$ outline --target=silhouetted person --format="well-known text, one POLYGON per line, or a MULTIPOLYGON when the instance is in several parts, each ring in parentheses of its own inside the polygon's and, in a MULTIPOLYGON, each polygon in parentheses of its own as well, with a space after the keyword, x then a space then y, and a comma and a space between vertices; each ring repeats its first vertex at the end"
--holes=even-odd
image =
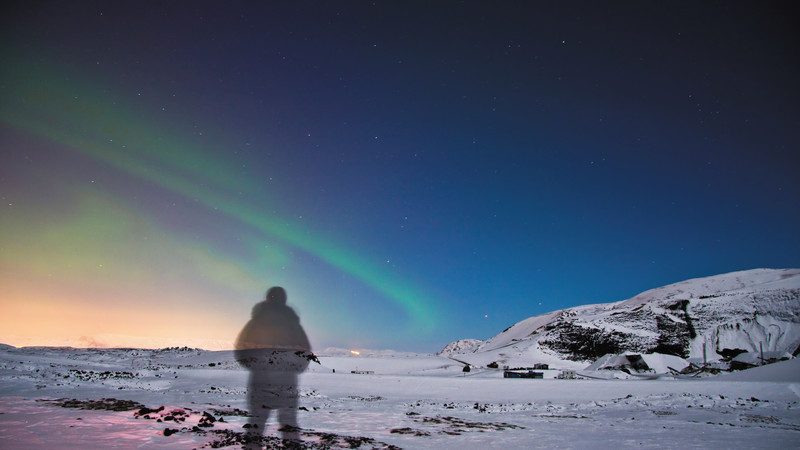
POLYGON ((277 410, 277 416, 282 438, 298 441, 299 437, 297 419, 298 398, 297 385, 298 374, 305 370, 310 359, 314 359, 308 338, 300 323, 299 318, 293 309, 286 305, 287 296, 283 287, 272 287, 267 292, 265 300, 256 304, 253 308, 251 318, 239 334, 235 346, 235 359, 249 370, 248 395, 250 433, 261 436, 271 411, 277 410))

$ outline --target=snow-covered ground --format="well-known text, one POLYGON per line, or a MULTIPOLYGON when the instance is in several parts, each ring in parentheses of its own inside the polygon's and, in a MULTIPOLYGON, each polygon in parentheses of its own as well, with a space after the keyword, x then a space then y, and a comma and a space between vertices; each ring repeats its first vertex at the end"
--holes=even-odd
MULTIPOLYGON (((795 448, 800 440, 800 361, 795 359, 741 372, 694 380, 611 380, 503 379, 501 370, 478 369, 465 374, 460 363, 440 356, 381 352, 352 357, 332 350, 301 376, 299 418, 305 445, 318 447, 409 448, 684 448, 795 448), (374 372, 354 375, 351 371, 374 372)), ((192 350, 77 350, 44 348, 4 349, 0 349, 0 448, 197 448, 234 442, 244 423, 247 372, 234 363, 230 353, 192 350), (207 427, 191 429, 200 423, 204 412, 218 420, 207 427), (134 401, 141 405, 110 401, 103 398, 134 401), (156 411, 142 413, 142 405, 156 411)), ((266 434, 277 436, 276 424, 271 423, 266 434)))

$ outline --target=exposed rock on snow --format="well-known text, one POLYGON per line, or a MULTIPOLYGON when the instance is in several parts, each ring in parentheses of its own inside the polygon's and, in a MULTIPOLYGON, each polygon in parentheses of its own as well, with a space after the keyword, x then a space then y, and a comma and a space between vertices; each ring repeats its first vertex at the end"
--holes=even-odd
POLYGON ((463 357, 468 362, 481 365, 497 360, 501 365, 523 365, 538 362, 548 362, 557 367, 579 368, 605 355, 632 352, 640 354, 657 353, 702 360, 704 344, 708 361, 728 360, 743 352, 758 352, 760 344, 764 351, 797 354, 800 349, 800 269, 756 269, 689 280, 646 291, 624 301, 570 308, 532 317, 521 321, 480 345, 474 352, 463 357))
POLYGON ((43 402, 48 402, 66 408, 74 408, 88 410, 126 411, 142 408, 145 406, 140 403, 129 400, 120 400, 113 398, 102 398, 98 400, 57 399, 55 400, 40 400, 43 402))

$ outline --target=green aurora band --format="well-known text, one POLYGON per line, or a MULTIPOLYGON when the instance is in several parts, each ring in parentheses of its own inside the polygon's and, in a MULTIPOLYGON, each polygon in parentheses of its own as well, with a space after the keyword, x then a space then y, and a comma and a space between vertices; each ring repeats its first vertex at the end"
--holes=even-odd
POLYGON ((98 83, 79 83, 53 74, 64 74, 60 68, 41 64, 34 65, 6 59, 0 80, 4 91, 0 105, 0 121, 11 127, 70 148, 93 159, 173 193, 197 202, 263 234, 315 256, 336 269, 357 279, 399 306, 407 313, 415 331, 430 331, 434 328, 436 303, 431 298, 359 255, 314 232, 263 213, 237 196, 237 192, 257 192, 260 183, 252 177, 246 177, 229 162, 221 158, 215 158, 208 150, 170 135, 167 131, 159 132, 157 127, 122 106, 122 102, 109 95, 110 90, 97 88, 98 83))

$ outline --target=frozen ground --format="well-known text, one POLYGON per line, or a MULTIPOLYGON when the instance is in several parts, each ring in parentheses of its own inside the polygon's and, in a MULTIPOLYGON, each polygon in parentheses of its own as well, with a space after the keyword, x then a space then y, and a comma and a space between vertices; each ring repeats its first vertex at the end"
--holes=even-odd
MULTIPOLYGON (((358 357, 337 356, 323 357, 301 377, 300 423, 306 445, 311 447, 416 448, 686 448, 797 448, 800 436, 800 361, 793 360, 734 374, 696 380, 560 380, 502 379, 502 371, 479 370, 464 374, 459 363, 437 356, 389 354, 380 356, 358 357), (372 374, 350 374, 351 370, 372 371, 372 374)), ((202 448, 234 442, 244 423, 246 373, 230 359, 230 352, 120 350, 0 349, 0 448, 202 448), (108 401, 98 402, 107 397, 141 404, 108 401), (140 413, 142 405, 158 411, 140 413), (217 421, 202 418, 205 411, 217 421), (211 426, 195 428, 200 422, 211 426)), ((276 424, 270 425, 266 434, 277 436, 276 424)), ((268 443, 282 446, 276 438, 268 443)))

